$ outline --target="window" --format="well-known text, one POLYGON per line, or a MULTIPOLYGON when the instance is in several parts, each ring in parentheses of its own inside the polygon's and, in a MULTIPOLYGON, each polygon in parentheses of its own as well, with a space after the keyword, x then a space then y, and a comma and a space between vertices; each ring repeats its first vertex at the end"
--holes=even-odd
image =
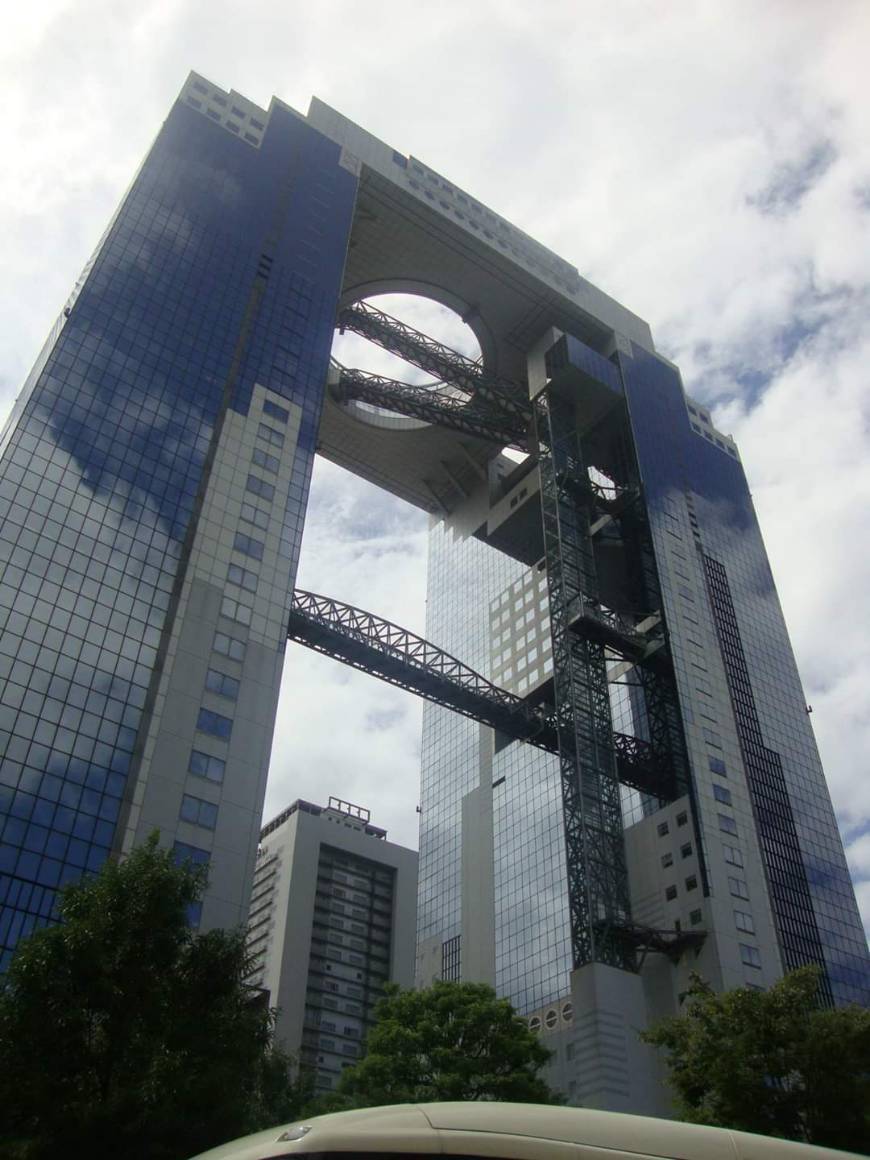
POLYGON ((251 118, 251 122, 252 127, 258 130, 264 130, 264 125, 261 121, 251 118))
POLYGON ((261 422, 258 428, 258 437, 272 445, 281 448, 284 446, 285 438, 284 434, 277 430, 261 422))
POLYGON ((697 889, 697 877, 693 875, 686 878, 685 883, 685 887, 687 891, 692 891, 697 889))
POLYGON ((692 843, 687 843, 682 845, 680 849, 681 856, 683 859, 687 858, 691 856, 693 852, 692 843))
POLYGON ((254 447, 252 454, 252 460, 255 464, 272 473, 277 473, 280 466, 280 462, 278 458, 269 454, 259 447, 254 447))
POLYGON ((722 748, 722 744, 721 737, 712 730, 705 728, 702 731, 707 744, 717 748, 722 748))
POLYGON ((712 772, 720 776, 727 776, 726 766, 723 760, 710 756, 708 759, 709 763, 709 767, 712 772))
POLYGON ((761 957, 758 948, 747 944, 740 944, 741 960, 743 964, 758 969, 762 968, 761 957))
POLYGON ((258 578, 256 574, 237 565, 231 564, 228 568, 227 579, 229 583, 236 585, 252 592, 256 591, 258 578))
POLYGON ((245 115, 244 111, 236 106, 232 106, 231 111, 233 115, 241 119, 244 119, 245 115))
POLYGON ((702 921, 702 909, 695 909, 690 912, 689 919, 691 925, 699 925, 702 921))
POLYGON ((190 757, 188 771, 195 776, 202 777, 219 784, 223 781, 225 769, 225 762, 221 759, 194 749, 190 757))
POLYGON ((752 915, 746 912, 734 909, 734 915, 736 928, 742 932, 754 934, 755 932, 754 921, 752 915))
POLYGON ((213 803, 185 794, 182 799, 180 815, 181 819, 192 824, 199 825, 209 829, 215 829, 218 810, 218 806, 213 803))
POLYGON ((727 815, 718 814, 718 819, 720 831, 734 835, 737 835, 738 831, 736 823, 734 819, 727 815))
POLYGON ((205 687, 209 691, 233 700, 237 700, 240 684, 238 680, 215 669, 208 669, 205 687))
POLYGON ((677 826, 681 827, 686 825, 688 821, 688 817, 686 812, 682 812, 676 815, 676 820, 677 826))
POLYGON ((225 740, 230 739, 233 723, 231 719, 201 707, 198 715, 197 730, 225 740))
POLYGON ((744 863, 742 851, 738 848, 733 847, 729 845, 723 844, 724 857, 726 862, 739 867, 743 867, 744 863))
POLYGON ((717 783, 713 785, 714 796, 717 801, 723 804, 730 806, 732 805, 731 793, 729 789, 717 783))
POLYGON ((249 474, 246 483, 246 489, 250 492, 268 501, 274 500, 275 489, 274 486, 263 480, 258 477, 249 474))
MULTIPOLYGON (((286 424, 289 419, 289 410, 286 409, 273 402, 266 400, 263 404, 263 414, 286 424)), ((257 124, 252 121, 252 124, 257 124)))
POLYGON ((669 831, 669 826, 667 822, 663 822, 658 825, 657 830, 658 835, 661 837, 668 835, 669 831))
POLYGON ((735 897, 748 900, 749 898, 748 888, 745 881, 736 877, 729 877, 728 882, 731 895, 735 897))
POLYGON ((256 560, 262 560, 264 551, 264 543, 243 533, 237 532, 234 538, 233 549, 238 551, 256 560))
POLYGON ((210 855, 209 851, 175 840, 173 847, 173 852, 176 862, 179 864, 189 861, 196 865, 206 865, 210 860, 210 855))
POLYGON ((227 100, 222 96, 216 93, 212 93, 212 98, 215 104, 221 107, 227 107, 227 100))
POLYGON ((671 901, 677 898, 677 890, 676 886, 671 886, 667 887, 665 894, 666 900, 671 901))
POLYGON ((241 601, 226 596, 222 599, 221 610, 221 615, 246 626, 251 625, 252 612, 252 608, 241 601))
POLYGON ((244 135, 244 139, 253 144, 258 144, 258 139, 255 135, 246 132, 244 135))
POLYGON ((223 633, 217 632, 214 638, 213 647, 214 651, 231 659, 240 662, 244 661, 245 649, 245 642, 239 639, 235 638, 223 633))
POLYGON ((662 856, 661 860, 661 864, 663 868, 667 868, 673 865, 673 857, 672 853, 668 852, 662 856))
POLYGON ((268 513, 256 508, 255 506, 247 503, 242 503, 240 517, 243 521, 248 522, 259 528, 264 530, 268 528, 269 521, 269 517, 268 513))

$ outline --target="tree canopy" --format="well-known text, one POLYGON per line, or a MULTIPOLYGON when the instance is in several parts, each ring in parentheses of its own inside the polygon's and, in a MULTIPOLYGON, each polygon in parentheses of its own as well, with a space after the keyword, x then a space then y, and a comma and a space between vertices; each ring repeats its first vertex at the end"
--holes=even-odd
POLYGON ((506 1000, 497 998, 491 987, 483 984, 439 981, 426 990, 404 991, 391 984, 375 1009, 375 1022, 368 1035, 366 1057, 343 1074, 337 1104, 360 1106, 423 1101, 500 1099, 542 1103, 560 1102, 538 1075, 550 1055, 506 1000))
POLYGON ((74 1155, 174 1160, 295 1115, 295 1089, 290 1081, 289 1058, 272 1045, 273 1015, 259 994, 243 985, 247 965, 243 931, 195 933, 187 921, 188 908, 197 900, 205 883, 203 868, 175 866, 171 852, 159 849, 156 835, 121 863, 107 862, 99 874, 65 889, 60 900, 60 924, 40 930, 21 943, 0 986, 0 1153, 28 1160, 74 1155))
POLYGON ((794 1139, 864 1153, 870 1152, 870 1011, 857 1007, 823 1008, 817 1003, 819 968, 804 967, 789 974, 766 991, 742 988, 716 994, 698 975, 693 975, 683 1014, 662 1021, 641 1036, 644 1040, 666 1051, 671 1082, 677 1098, 678 1115, 690 1121, 794 1139))

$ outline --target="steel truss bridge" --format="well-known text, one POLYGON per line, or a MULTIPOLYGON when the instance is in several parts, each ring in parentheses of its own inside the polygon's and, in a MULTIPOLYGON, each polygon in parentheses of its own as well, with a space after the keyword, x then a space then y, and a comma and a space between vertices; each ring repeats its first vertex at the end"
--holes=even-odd
POLYGON ((364 336, 436 378, 432 387, 416 386, 333 364, 338 374, 332 389, 339 401, 359 400, 401 414, 536 455, 541 477, 541 503, 553 649, 553 678, 535 703, 504 690, 430 642, 374 614, 301 589, 293 593, 288 623, 288 638, 487 725, 505 737, 523 741, 558 755, 560 764, 573 965, 596 961, 636 972, 648 952, 664 953, 676 961, 687 948, 700 946, 705 932, 661 931, 643 927, 631 919, 620 793, 623 784, 662 802, 675 800, 689 789, 688 764, 667 637, 656 612, 639 625, 606 606, 600 593, 593 545, 594 523, 605 515, 616 524, 631 566, 637 608, 661 609, 661 597, 651 540, 632 457, 618 486, 605 489, 589 477, 573 403, 549 387, 532 403, 521 387, 491 374, 483 367, 364 302, 342 309, 337 326, 364 336), (606 662, 615 654, 632 666, 643 698, 649 741, 613 731, 606 662))
MULTIPOLYGON (((292 595, 288 625, 288 639, 493 728, 510 739, 524 741, 554 754, 559 752, 556 719, 552 706, 533 703, 496 685, 432 643, 372 613, 341 602, 333 598, 298 589, 292 595)), ((619 781, 643 793, 665 800, 674 796, 669 765, 646 741, 617 732, 612 733, 613 747, 619 781)))

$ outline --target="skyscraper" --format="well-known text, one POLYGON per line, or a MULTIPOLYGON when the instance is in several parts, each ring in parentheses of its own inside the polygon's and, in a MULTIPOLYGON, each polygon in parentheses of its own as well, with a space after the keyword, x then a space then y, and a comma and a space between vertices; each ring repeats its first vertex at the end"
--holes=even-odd
POLYGON ((212 869, 201 921, 211 926, 244 917, 285 636, 428 697, 423 741, 418 975, 491 981, 558 1048, 554 1075, 575 1101, 642 1112, 666 1107, 655 1062, 635 1034, 650 1018, 676 1010, 691 968, 721 987, 768 984, 800 962, 819 963, 827 1001, 868 1000, 868 953, 797 672, 737 449, 684 390, 678 370, 657 352, 648 326, 562 260, 414 157, 397 152, 315 99, 305 119, 275 99, 266 112, 192 74, 25 388, 2 445, 3 585, 7 824, 2 883, 7 943, 49 914, 55 887, 153 830, 212 869), (293 591, 298 542, 314 450, 432 514, 427 641, 341 600, 340 577, 328 597, 293 591), (475 334, 481 358, 464 357, 379 308, 380 293, 421 294, 455 311, 475 334), (327 363, 335 323, 428 373, 428 386, 327 363))
POLYGON ((0 719, 3 834, 0 861, 0 943, 5 948, 50 916, 57 888, 157 830, 186 857, 210 863, 210 883, 201 918, 204 925, 235 925, 246 918, 286 634, 286 608, 293 581, 356 183, 335 144, 278 103, 267 117, 242 97, 219 95, 206 112, 197 78, 173 109, 58 321, 18 400, 2 439, 2 685, 0 719))
POLYGON ((249 982, 268 991, 270 1005, 279 1009, 275 1038, 312 1072, 316 1091, 333 1090, 343 1070, 359 1059, 376 1003, 387 980, 406 988, 413 985, 417 872, 417 853, 388 841, 386 831, 372 824, 368 810, 331 797, 326 807, 298 800, 263 827, 251 898, 248 946, 255 963, 249 982))

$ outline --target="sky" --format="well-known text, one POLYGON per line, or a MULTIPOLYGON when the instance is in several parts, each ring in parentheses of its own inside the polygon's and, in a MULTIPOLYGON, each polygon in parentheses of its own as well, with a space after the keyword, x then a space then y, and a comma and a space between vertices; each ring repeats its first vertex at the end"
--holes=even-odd
MULTIPOLYGON (((865 920, 870 926, 870 550, 870 83, 866 67, 870 6, 865 0, 536 0, 442 0, 437 6, 378 0, 246 0, 246 4, 186 0, 33 0, 5 11, 0 63, 5 165, 0 170, 0 415, 4 418, 46 334, 191 68, 265 106, 274 93, 303 113, 315 94, 402 152, 414 155, 568 260, 585 276, 650 322, 658 349, 680 365, 687 391, 713 406, 715 420, 740 446, 790 630, 865 920)), ((421 708, 412 697, 295 647, 288 656, 266 806, 269 817, 299 796, 320 802, 330 793, 368 807, 394 840, 415 846, 421 708)), ((422 632, 425 606, 426 517, 328 464, 317 463, 298 582, 422 632)))

